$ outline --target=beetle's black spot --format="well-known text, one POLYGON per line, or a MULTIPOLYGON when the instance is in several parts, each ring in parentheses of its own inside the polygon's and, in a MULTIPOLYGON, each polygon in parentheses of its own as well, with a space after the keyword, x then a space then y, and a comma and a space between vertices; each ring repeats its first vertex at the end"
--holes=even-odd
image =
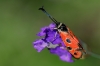
POLYGON ((72 50, 72 48, 71 47, 67 47, 68 50, 72 50))
POLYGON ((74 54, 75 55, 77 55, 76 51, 74 54))
POLYGON ((66 39, 67 42, 70 43, 71 43, 70 39, 66 39))

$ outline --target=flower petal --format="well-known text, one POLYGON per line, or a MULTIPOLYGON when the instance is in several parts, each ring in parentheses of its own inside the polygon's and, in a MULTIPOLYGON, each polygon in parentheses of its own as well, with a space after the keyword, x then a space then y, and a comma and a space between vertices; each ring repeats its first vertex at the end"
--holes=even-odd
POLYGON ((54 23, 51 23, 49 26, 49 28, 53 30, 56 26, 54 23))
POLYGON ((51 43, 56 44, 61 44, 62 41, 61 38, 57 38, 51 43))
POLYGON ((60 56, 65 53, 66 53, 68 52, 64 50, 59 46, 55 48, 51 48, 50 51, 52 54, 56 54, 56 55, 60 56))
POLYGON ((75 62, 72 60, 72 56, 67 54, 68 55, 64 55, 60 56, 60 58, 62 61, 69 62, 75 62))
POLYGON ((47 33, 44 31, 47 31, 45 30, 49 28, 47 27, 44 27, 40 29, 42 30, 37 34, 37 36, 41 36, 40 37, 45 35, 47 33))
POLYGON ((55 54, 59 56, 62 61, 69 62, 73 62, 72 57, 72 55, 66 50, 61 48, 61 47, 58 47, 50 49, 50 52, 53 54, 55 54))
POLYGON ((53 31, 50 31, 46 34, 48 35, 44 38, 49 42, 52 42, 54 38, 55 32, 53 31))
POLYGON ((39 52, 41 52, 46 46, 47 48, 48 43, 41 39, 39 40, 38 40, 34 42, 33 43, 35 49, 39 52))

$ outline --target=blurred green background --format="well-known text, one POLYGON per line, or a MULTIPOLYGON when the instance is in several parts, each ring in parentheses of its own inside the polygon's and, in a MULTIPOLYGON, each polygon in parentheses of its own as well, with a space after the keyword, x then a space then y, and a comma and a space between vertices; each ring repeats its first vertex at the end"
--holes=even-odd
POLYGON ((95 65, 100 66, 100 59, 91 56, 87 56, 86 59, 82 60, 75 60, 75 62, 73 63, 69 63, 61 61, 58 56, 54 55, 49 53, 47 49, 44 50, 40 53, 37 52, 33 47, 32 42, 39 38, 39 37, 35 36, 37 35, 35 34, 39 32, 41 27, 48 25, 52 22, 45 14, 38 10, 38 8, 42 6, 42 5, 46 7, 44 8, 57 20, 66 24, 75 34, 77 36, 81 39, 86 43, 87 43, 89 49, 93 52, 97 54, 100 54, 100 0, 0 0, 0 66, 69 66, 93 66, 95 65))

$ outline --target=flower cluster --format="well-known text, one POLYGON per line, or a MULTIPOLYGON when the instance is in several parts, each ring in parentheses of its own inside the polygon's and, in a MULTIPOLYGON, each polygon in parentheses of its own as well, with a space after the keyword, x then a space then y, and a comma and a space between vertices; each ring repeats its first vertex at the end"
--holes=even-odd
POLYGON ((55 54, 58 55, 61 60, 67 62, 73 62, 72 57, 72 55, 64 48, 66 48, 60 36, 57 32, 58 31, 53 29, 57 26, 53 23, 49 24, 51 25, 41 28, 41 30, 37 35, 37 36, 42 37, 44 37, 40 39, 33 42, 33 45, 35 49, 39 52, 41 52, 44 48, 48 48, 51 54, 55 54))

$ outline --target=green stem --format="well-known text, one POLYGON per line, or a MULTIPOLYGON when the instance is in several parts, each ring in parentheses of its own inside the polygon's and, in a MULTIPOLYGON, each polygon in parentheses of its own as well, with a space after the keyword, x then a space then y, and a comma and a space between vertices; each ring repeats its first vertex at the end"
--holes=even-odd
POLYGON ((92 52, 88 51, 88 54, 96 58, 100 59, 100 55, 96 54, 92 52))

